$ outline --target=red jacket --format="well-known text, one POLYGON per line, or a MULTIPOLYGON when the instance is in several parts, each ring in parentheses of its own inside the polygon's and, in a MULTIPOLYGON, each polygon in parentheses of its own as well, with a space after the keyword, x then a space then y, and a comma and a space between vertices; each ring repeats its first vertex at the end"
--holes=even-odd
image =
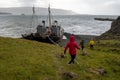
POLYGON ((70 36, 70 40, 66 45, 64 50, 66 53, 66 51, 69 47, 69 52, 71 55, 75 55, 76 53, 76 48, 79 49, 80 49, 80 48, 76 42, 74 36, 70 36))

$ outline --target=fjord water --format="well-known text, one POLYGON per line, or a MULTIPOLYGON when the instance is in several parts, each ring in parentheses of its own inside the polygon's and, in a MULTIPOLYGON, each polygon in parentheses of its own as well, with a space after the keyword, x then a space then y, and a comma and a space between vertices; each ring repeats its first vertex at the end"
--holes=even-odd
MULTIPOLYGON (((111 23, 111 21, 101 21, 95 20, 93 19, 97 17, 102 18, 110 18, 114 19, 118 17, 116 16, 99 15, 54 15, 56 16, 52 16, 52 20, 57 20, 61 26, 62 27, 64 28, 65 32, 72 33, 72 34, 85 35, 99 35, 110 29, 111 23)), ((31 15, 3 15, 5 16, 0 16, 0 36, 16 38, 20 38, 21 36, 21 34, 27 33, 36 32, 36 28, 38 24, 41 24, 41 21, 44 20, 45 20, 47 24, 47 19, 48 17, 44 15, 34 16, 33 19, 31 15)))

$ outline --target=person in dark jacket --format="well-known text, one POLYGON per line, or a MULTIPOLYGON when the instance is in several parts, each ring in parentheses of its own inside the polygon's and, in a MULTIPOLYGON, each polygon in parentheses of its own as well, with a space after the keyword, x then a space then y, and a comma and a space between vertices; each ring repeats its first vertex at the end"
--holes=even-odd
POLYGON ((82 52, 84 48, 84 40, 82 40, 79 45, 81 46, 82 52))
POLYGON ((69 47, 69 53, 71 57, 71 59, 68 64, 74 63, 74 59, 76 58, 76 49, 80 49, 80 48, 77 43, 76 44, 75 37, 74 36, 70 36, 70 40, 66 45, 64 50, 64 54, 66 54, 66 51, 69 47))

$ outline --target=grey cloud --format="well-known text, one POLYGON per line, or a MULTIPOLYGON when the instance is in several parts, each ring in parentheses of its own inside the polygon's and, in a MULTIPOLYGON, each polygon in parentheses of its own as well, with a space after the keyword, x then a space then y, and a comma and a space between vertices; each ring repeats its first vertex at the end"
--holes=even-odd
POLYGON ((115 1, 114 3, 104 6, 103 7, 102 11, 103 9, 103 13, 109 14, 113 15, 112 14, 116 15, 120 15, 120 9, 119 11, 120 7, 120 2, 119 1, 117 2, 115 1))
POLYGON ((20 2, 24 3, 28 2, 28 3, 32 2, 36 2, 38 0, 17 0, 20 2))
POLYGON ((42 6, 49 3, 50 0, 18 0, 18 1, 21 5, 22 6, 32 6, 37 4, 41 4, 38 6, 42 6))
POLYGON ((88 4, 92 9, 93 7, 94 13, 95 14, 104 14, 102 15, 106 14, 115 15, 120 15, 120 9, 119 11, 120 7, 120 0, 84 0, 84 3, 88 4))
POLYGON ((86 3, 93 4, 102 4, 108 2, 113 1, 115 0, 82 0, 86 3))
POLYGON ((31 6, 35 4, 37 0, 18 0, 19 3, 23 6, 31 6))
POLYGON ((119 14, 120 16, 120 3, 116 3, 112 4, 106 7, 107 9, 106 10, 110 12, 115 14, 119 14))

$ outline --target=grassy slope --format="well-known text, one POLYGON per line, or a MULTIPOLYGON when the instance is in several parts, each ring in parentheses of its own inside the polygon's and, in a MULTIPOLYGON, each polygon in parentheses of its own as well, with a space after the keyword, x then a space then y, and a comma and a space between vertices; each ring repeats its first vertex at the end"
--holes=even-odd
POLYGON ((48 78, 51 80, 118 80, 120 79, 119 74, 120 76, 120 42, 116 40, 102 41, 98 44, 96 45, 94 50, 90 50, 87 46, 85 50, 86 52, 87 50, 88 55, 84 56, 82 56, 80 51, 77 51, 77 57, 76 59, 79 64, 79 65, 75 63, 74 65, 67 65, 68 62, 70 58, 69 59, 69 54, 67 54, 67 58, 62 59, 61 57, 60 59, 60 55, 63 51, 63 48, 54 45, 32 41, 27 40, 17 39, 6 38, 0 37, 0 79, 3 80, 45 80, 43 79, 48 78), (108 73, 103 76, 99 74, 92 73, 87 69, 90 68, 96 69, 100 68, 105 69, 107 72, 108 73), (72 72, 78 75, 76 79, 71 79, 63 74, 67 72, 72 72))

